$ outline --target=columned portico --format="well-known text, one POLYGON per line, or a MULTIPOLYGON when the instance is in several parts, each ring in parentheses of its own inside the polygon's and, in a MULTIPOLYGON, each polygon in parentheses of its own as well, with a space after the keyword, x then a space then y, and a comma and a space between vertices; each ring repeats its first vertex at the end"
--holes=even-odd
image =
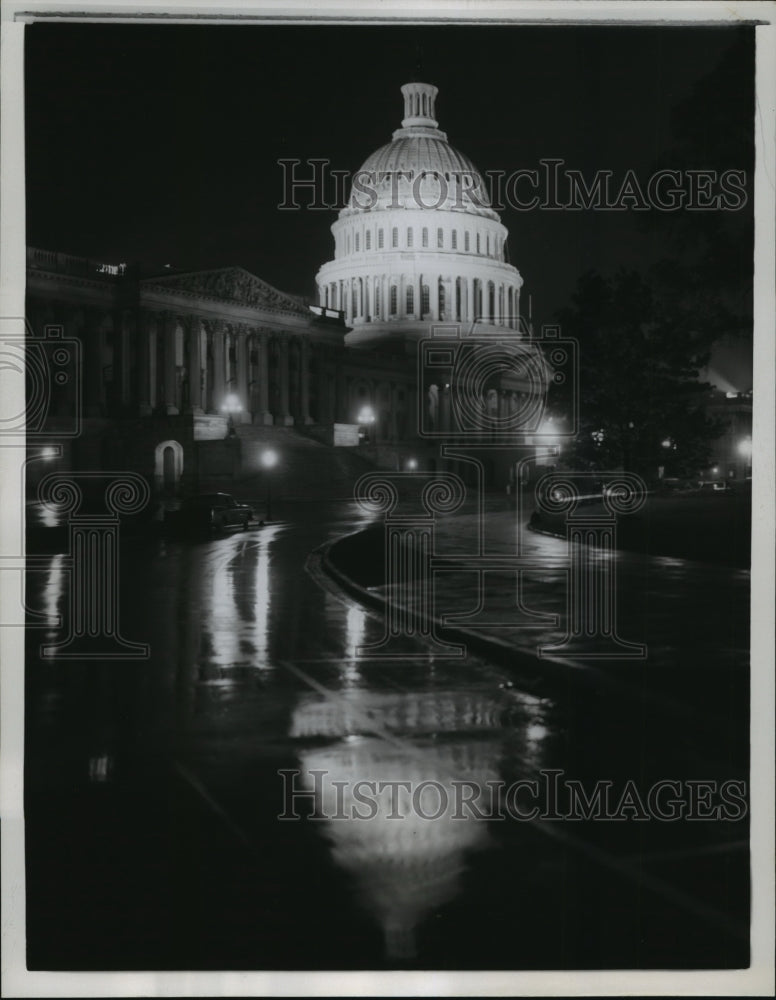
POLYGON ((176 415, 180 412, 177 405, 176 382, 176 345, 177 317, 170 313, 164 313, 162 322, 163 332, 163 399, 166 415, 176 415))
POLYGON ((192 316, 189 321, 188 336, 188 368, 189 390, 189 411, 194 414, 199 414, 203 413, 202 402, 202 383, 201 330, 201 320, 197 316, 192 316))

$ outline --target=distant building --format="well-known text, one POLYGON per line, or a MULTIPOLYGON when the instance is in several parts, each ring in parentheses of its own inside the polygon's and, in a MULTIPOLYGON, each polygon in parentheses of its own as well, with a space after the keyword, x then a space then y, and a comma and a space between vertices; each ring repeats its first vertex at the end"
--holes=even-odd
POLYGON ((730 481, 743 481, 752 475, 752 392, 721 391, 717 390, 711 394, 711 398, 706 408, 708 415, 725 421, 726 429, 722 436, 716 439, 712 445, 713 451, 708 467, 701 471, 702 478, 709 480, 724 479, 730 481))
MULTIPOLYGON (((507 231, 489 202, 483 179, 471 160, 451 146, 435 119, 436 87, 418 82, 403 86, 404 118, 392 141, 367 158, 354 180, 349 200, 333 225, 334 257, 318 271, 319 305, 310 306, 237 265, 199 272, 146 272, 138 265, 102 262, 35 248, 28 248, 27 317, 36 338, 64 336, 81 342, 82 364, 50 399, 42 388, 45 425, 55 435, 76 409, 81 420, 80 433, 64 440, 61 464, 67 468, 118 468, 138 471, 168 490, 227 481, 251 470, 253 445, 272 440, 276 428, 291 428, 330 444, 367 442, 373 463, 390 468, 455 468, 457 463, 440 458, 440 442, 457 427, 451 387, 454 359, 419 368, 418 344, 443 328, 449 338, 485 334, 501 342, 526 342, 532 336, 520 313, 521 275, 506 259, 507 231)), ((531 372, 511 371, 502 363, 479 381, 473 419, 493 427, 513 426, 544 386, 545 371, 540 364, 531 372)), ((506 484, 506 467, 501 459, 489 465, 489 477, 506 484)))

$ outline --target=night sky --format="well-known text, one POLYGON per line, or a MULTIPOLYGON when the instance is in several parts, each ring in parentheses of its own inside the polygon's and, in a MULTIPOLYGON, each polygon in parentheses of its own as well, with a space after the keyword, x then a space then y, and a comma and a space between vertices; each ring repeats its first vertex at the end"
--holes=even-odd
MULTIPOLYGON (((586 174, 605 168, 620 176, 629 168, 646 181, 655 166, 750 169, 753 113, 753 29, 733 27, 460 27, 186 26, 34 24, 26 32, 28 244, 80 255, 189 270, 240 264, 281 289, 313 297, 316 268, 333 255, 332 211, 277 211, 283 195, 279 157, 328 158, 335 169, 356 170, 372 151, 389 140, 404 114, 400 85, 418 77, 438 86, 437 119, 451 141, 482 169, 537 168, 541 158, 558 157, 586 174), (690 124, 680 108, 696 95, 690 124), (717 81, 709 90, 708 75, 717 70, 717 81)), ((644 269, 666 251, 668 218, 645 221, 636 212, 505 211, 511 262, 520 269, 533 300, 535 320, 548 321, 587 268, 610 271, 621 264, 644 269)), ((722 220, 734 230, 750 222, 749 207, 722 220)))

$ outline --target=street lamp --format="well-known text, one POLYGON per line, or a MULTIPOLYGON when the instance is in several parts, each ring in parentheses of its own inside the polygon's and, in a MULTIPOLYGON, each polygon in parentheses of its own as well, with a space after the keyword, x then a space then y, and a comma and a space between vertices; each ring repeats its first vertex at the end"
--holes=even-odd
POLYGON ((416 458, 409 458, 407 462, 407 470, 413 471, 417 469, 418 464, 416 458))
POLYGON ((369 440, 369 434, 368 430, 369 426, 375 422, 375 415, 371 406, 365 404, 361 409, 358 415, 357 420, 358 424, 367 428, 365 431, 359 431, 359 437, 363 437, 365 440, 369 440))
POLYGON ((271 472, 278 462, 278 453, 271 449, 267 449, 261 453, 261 462, 266 472, 267 491, 266 496, 266 521, 272 521, 272 513, 271 504, 272 500, 271 489, 271 472))
POLYGON ((751 438, 748 437, 741 440, 738 445, 738 450, 740 454, 746 457, 751 456, 752 452, 752 443, 751 438))
POLYGON ((243 408, 238 396, 234 394, 228 394, 225 398, 221 407, 222 411, 226 413, 228 418, 228 437, 235 437, 236 433, 234 423, 234 414, 241 412, 243 408))

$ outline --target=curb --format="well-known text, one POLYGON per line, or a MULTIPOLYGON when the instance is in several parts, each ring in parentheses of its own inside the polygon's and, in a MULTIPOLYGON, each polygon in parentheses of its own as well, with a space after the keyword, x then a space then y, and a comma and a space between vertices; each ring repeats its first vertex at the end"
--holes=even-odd
MULTIPOLYGON (((607 682, 616 683, 610 676, 594 667, 569 659, 557 657, 542 657, 519 649, 492 636, 487 636, 461 626, 445 624, 435 615, 432 619, 436 635, 441 639, 464 644, 466 648, 478 652, 503 667, 510 667, 521 673, 521 679, 535 686, 548 681, 564 681, 607 682)), ((361 529, 325 543, 310 555, 319 559, 322 571, 354 599, 367 606, 382 612, 386 611, 390 604, 388 598, 356 582, 339 568, 331 556, 331 550, 341 541, 361 534, 361 529)), ((421 637, 411 637, 422 643, 421 637)))

